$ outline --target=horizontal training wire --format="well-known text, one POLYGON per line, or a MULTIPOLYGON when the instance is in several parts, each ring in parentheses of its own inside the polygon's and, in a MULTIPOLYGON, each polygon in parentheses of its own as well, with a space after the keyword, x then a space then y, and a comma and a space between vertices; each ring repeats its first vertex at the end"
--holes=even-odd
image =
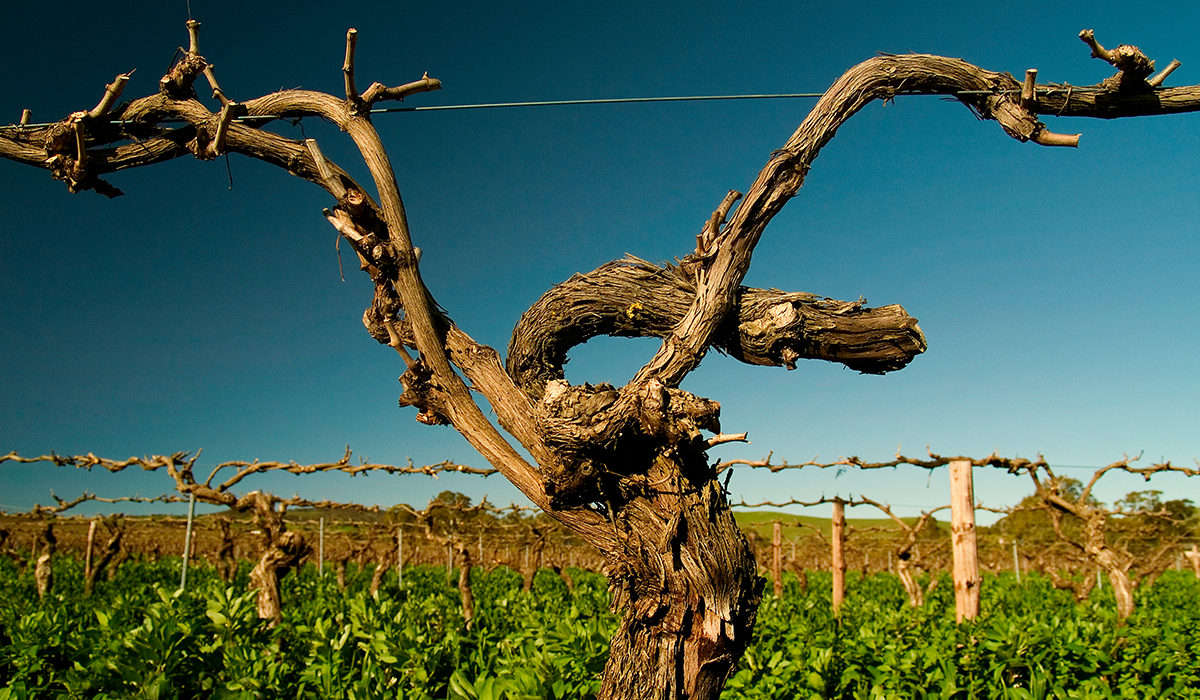
POLYGON ((740 95, 694 96, 624 98, 520 102, 412 107, 405 107, 372 109, 370 113, 382 113, 494 108, 513 107, 531 107, 600 104, 702 101, 764 99, 820 98, 824 93, 796 93, 794 94, 762 94, 740 95))
MULTIPOLYGON (((370 110, 371 114, 479 109, 611 104, 705 101, 820 98, 825 93, 786 93, 782 94, 756 94, 660 97, 620 98, 492 103, 407 107, 379 108, 370 110)), ((289 119, 278 114, 235 117, 233 121, 247 121, 289 119)), ((0 130, 43 128, 51 126, 59 122, 0 126, 0 130)), ((954 94, 961 95, 1015 94, 1021 90, 1004 90, 1000 91, 961 91, 954 94)), ((1041 94, 1052 94, 1056 92, 1066 92, 1068 87, 1037 87, 1037 92, 1041 94)), ((1095 91, 1100 88, 1084 88, 1070 87, 1073 92, 1095 91)), ((183 119, 162 119, 161 123, 183 123, 183 119)), ((934 95, 937 93, 899 93, 903 95, 934 95)), ((113 124, 131 123, 126 121, 112 120, 113 124)))

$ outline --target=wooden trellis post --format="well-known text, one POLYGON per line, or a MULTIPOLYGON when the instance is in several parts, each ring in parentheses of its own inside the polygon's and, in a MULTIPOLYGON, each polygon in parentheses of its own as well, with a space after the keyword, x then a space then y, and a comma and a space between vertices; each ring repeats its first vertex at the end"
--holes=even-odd
POLYGON ((951 492, 952 538, 954 568, 953 573, 956 601, 956 618, 958 622, 968 619, 974 619, 979 613, 981 577, 979 573, 974 511, 975 507, 972 478, 972 463, 967 460, 956 460, 949 463, 951 492))
POLYGON ((831 524, 831 561, 832 583, 832 606, 836 614, 844 598, 846 563, 844 557, 845 517, 844 509, 845 503, 841 498, 833 500, 833 512, 831 524))
POLYGON ((777 599, 782 597, 782 537, 781 522, 777 519, 773 524, 772 555, 772 570, 774 594, 777 599))
POLYGON ((85 559, 85 568, 84 573, 85 579, 90 579, 92 566, 92 556, 94 544, 94 540, 97 524, 97 520, 92 520, 89 525, 86 548, 85 559))
POLYGON ((318 568, 318 573, 320 577, 323 577, 324 544, 324 519, 322 516, 319 520, 319 545, 318 568))

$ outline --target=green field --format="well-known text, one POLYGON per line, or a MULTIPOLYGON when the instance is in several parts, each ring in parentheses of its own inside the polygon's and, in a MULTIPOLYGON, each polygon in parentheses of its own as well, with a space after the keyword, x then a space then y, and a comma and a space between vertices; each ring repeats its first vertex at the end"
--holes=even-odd
MULTIPOLYGON (((477 609, 474 627, 463 626, 458 590, 448 585, 444 567, 406 568, 402 587, 393 571, 376 597, 366 592, 370 572, 351 571, 347 591, 309 566, 284 579, 284 624, 271 630, 256 618, 253 595, 245 593, 246 566, 229 590, 205 566, 189 571, 189 590, 178 594, 179 561, 124 564, 113 581, 101 583, 90 599, 81 592, 81 564, 67 556, 57 560, 55 593, 39 602, 29 572, 19 576, 11 561, 0 561, 0 698, 450 698, 454 699, 585 698, 595 693, 617 617, 609 612, 605 579, 573 569, 574 591, 548 569, 539 573, 532 592, 522 592, 520 576, 506 568, 472 572, 477 609)), ((1191 573, 1168 572, 1149 589, 1138 591, 1138 610, 1125 626, 1118 626, 1107 586, 1081 605, 1040 578, 985 578, 982 617, 973 623, 955 625, 952 583, 941 579, 921 609, 910 609, 898 580, 884 573, 863 579, 852 571, 840 618, 830 611, 828 574, 810 573, 807 594, 788 576, 783 598, 765 597, 752 646, 725 692, 724 698, 1021 698, 1200 697, 1200 583, 1191 573)))
MULTIPOLYGON (((810 527, 819 530, 826 538, 830 536, 832 527, 830 518, 798 515, 780 512, 762 511, 735 511, 735 519, 744 532, 752 532, 769 541, 772 536, 774 521, 781 522, 781 534, 785 541, 812 534, 810 527)), ((894 534, 902 531, 891 518, 846 518, 847 527, 862 530, 874 529, 890 531, 894 534)), ((906 523, 915 524, 917 517, 902 518, 906 523)), ((934 527, 932 523, 926 527, 934 527)))

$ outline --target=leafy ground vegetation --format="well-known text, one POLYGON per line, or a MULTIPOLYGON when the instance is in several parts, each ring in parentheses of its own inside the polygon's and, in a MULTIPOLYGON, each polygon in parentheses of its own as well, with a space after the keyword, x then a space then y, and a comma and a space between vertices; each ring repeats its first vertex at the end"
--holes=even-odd
MULTIPOLYGON (((39 602, 30 574, 20 575, 10 561, 0 561, 0 698, 446 698, 457 700, 589 697, 597 691, 616 617, 609 612, 605 579, 597 574, 572 569, 573 589, 549 570, 540 571, 530 592, 523 591, 520 575, 506 568, 472 571, 477 613, 470 629, 464 625, 458 592, 447 580, 445 568, 418 566, 405 569, 402 585, 393 572, 374 597, 367 592, 371 572, 352 572, 345 590, 310 566, 285 579, 283 623, 272 629, 256 618, 253 594, 246 594, 246 569, 228 589, 211 568, 192 569, 187 592, 178 593, 179 561, 126 562, 112 581, 101 582, 91 596, 83 595, 81 563, 65 556, 55 563, 55 592, 39 602)), ((789 573, 781 600, 769 595, 761 606, 754 641, 722 698, 1200 698, 1200 583, 1193 574, 1169 571, 1150 586, 1139 589, 1137 610, 1125 625, 1118 625, 1110 588, 1096 590, 1081 604, 1040 578, 986 577, 981 618, 956 626, 952 585, 948 579, 935 584, 922 608, 910 608, 901 584, 893 575, 850 576, 846 602, 836 617, 830 607, 828 574, 810 573, 807 592, 789 573)))

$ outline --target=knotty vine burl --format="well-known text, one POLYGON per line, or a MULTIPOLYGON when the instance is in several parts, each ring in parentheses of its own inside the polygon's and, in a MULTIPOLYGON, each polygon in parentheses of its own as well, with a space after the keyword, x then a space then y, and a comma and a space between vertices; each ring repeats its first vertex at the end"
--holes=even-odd
POLYGON ((848 118, 872 100, 919 93, 952 95, 981 117, 996 120, 1015 139, 1051 145, 1073 145, 1075 138, 1050 134, 1035 116, 1040 110, 1070 116, 1117 117, 1200 109, 1200 88, 1157 89, 1168 70, 1148 80, 1153 64, 1130 46, 1109 52, 1085 34, 1094 54, 1118 66, 1117 76, 1089 92, 1037 85, 1030 73, 1023 86, 1007 74, 990 72, 955 59, 927 55, 879 56, 854 67, 833 85, 787 143, 775 153, 744 197, 731 192, 703 226, 694 250, 676 266, 659 267, 633 258, 617 261, 552 289, 520 319, 505 360, 458 328, 437 306, 424 284, 392 167, 369 115, 373 104, 440 88, 432 77, 389 89, 378 82, 359 93, 355 78, 355 31, 347 34, 344 97, 293 89, 238 103, 221 90, 211 67, 199 51, 199 22, 189 21, 190 46, 151 95, 113 107, 130 76, 118 76, 97 105, 54 124, 3 130, 0 155, 49 170, 73 191, 92 189, 112 197, 121 194, 101 176, 190 154, 206 161, 231 151, 272 163, 323 188, 338 201, 325 215, 354 249, 376 292, 362 320, 373 338, 394 348, 405 362, 401 406, 415 406, 421 423, 452 425, 535 504, 599 549, 607 559, 615 606, 625 611, 604 676, 601 697, 716 698, 749 640, 763 586, 706 451, 736 437, 720 434, 719 404, 676 388, 713 347, 747 363, 792 367, 798 358, 825 358, 871 374, 900 369, 926 346, 915 320, 896 305, 881 308, 740 286, 758 239, 771 219, 798 190, 815 156, 848 118), (567 385, 561 371, 568 349, 598 334, 662 337, 662 347, 625 387, 567 385), (375 196, 324 157, 314 141, 294 141, 259 128, 273 119, 318 116, 337 124, 356 143, 374 181, 375 196), (486 397, 501 427, 534 457, 529 463, 474 403, 472 390, 486 397), (203 74, 221 108, 215 113, 197 98, 194 83, 203 74), (176 118, 187 123, 176 129, 163 124, 176 118))

